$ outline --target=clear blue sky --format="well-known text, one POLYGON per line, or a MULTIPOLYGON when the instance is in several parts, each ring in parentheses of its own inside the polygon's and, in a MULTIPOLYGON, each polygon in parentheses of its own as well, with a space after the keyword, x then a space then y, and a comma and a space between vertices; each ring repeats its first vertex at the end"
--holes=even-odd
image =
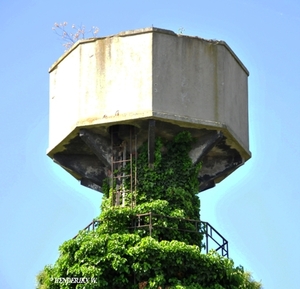
POLYGON ((99 193, 85 188, 53 162, 45 155, 48 144, 48 105, 49 83, 48 67, 65 51, 52 29, 53 23, 67 21, 71 24, 84 24, 88 27, 96 26, 100 28, 99 36, 111 35, 122 31, 153 26, 178 31, 184 27, 184 34, 226 41, 250 71, 249 87, 250 143, 252 159, 216 187, 200 194, 202 205, 202 219, 208 221, 222 233, 229 241, 230 254, 237 265, 243 265, 258 280, 262 281, 266 289, 299 289, 300 232, 299 219, 300 210, 299 181, 300 81, 299 77, 300 57, 300 2, 296 0, 276 1, 267 0, 165 1, 94 1, 74 1, 0 0, 1 35, 0 72, 0 164, 0 289, 25 289, 34 288, 36 274, 47 264, 54 263, 58 256, 58 247, 66 240, 72 237, 98 215, 101 198, 99 193))

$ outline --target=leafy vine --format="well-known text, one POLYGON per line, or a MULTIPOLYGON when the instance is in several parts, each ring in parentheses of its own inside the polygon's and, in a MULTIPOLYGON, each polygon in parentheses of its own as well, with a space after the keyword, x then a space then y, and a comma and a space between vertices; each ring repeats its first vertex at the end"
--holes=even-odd
POLYGON ((136 169, 138 174, 137 192, 133 192, 136 197, 135 207, 129 206, 129 199, 126 206, 113 207, 111 200, 114 187, 111 189, 108 182, 104 188, 100 224, 97 230, 91 232, 81 231, 76 238, 65 242, 59 247, 60 255, 54 266, 48 265, 37 277, 38 289, 78 288, 125 289, 164 289, 261 289, 261 284, 252 280, 251 275, 240 266, 236 267, 231 259, 224 258, 214 252, 207 254, 201 253, 201 246, 202 235, 192 232, 191 223, 186 219, 194 219, 199 220, 200 201, 197 195, 198 183, 197 177, 202 164, 193 165, 188 155, 193 140, 190 134, 184 131, 170 141, 156 140, 154 166, 149 168, 148 164, 147 145, 143 145, 139 151, 136 169), (146 225, 139 230, 133 230, 133 222, 138 214, 146 214, 143 220, 145 224, 149 224, 149 212, 153 213, 152 220, 153 230, 151 237, 146 225), (62 283, 54 282, 62 277, 69 278, 76 277, 80 280, 95 280, 94 283, 85 282, 84 284, 62 283))

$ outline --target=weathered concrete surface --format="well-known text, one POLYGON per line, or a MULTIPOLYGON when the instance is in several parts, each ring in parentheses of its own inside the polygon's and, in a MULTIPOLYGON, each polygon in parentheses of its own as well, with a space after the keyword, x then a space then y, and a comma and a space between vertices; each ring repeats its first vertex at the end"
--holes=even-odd
MULTIPOLYGON (((148 139, 148 119, 156 120, 155 135, 170 138, 180 131, 188 129, 197 140, 190 154, 194 162, 203 161, 203 168, 199 176, 199 190, 207 189, 223 179, 250 158, 248 131, 248 89, 247 85, 248 71, 225 42, 207 40, 196 37, 178 35, 171 31, 154 28, 148 28, 139 30, 129 31, 109 37, 81 40, 50 67, 50 115, 48 155, 65 168, 75 177, 90 187, 98 189, 108 172, 111 154, 109 127, 117 124, 132 125, 138 128, 138 145, 148 139)), ((128 137, 124 132, 120 139, 128 137)))

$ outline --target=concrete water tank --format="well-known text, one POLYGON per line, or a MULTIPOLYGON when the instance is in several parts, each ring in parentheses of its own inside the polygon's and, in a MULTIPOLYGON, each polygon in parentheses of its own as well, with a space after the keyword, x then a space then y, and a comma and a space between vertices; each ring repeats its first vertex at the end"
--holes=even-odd
POLYGON ((236 55, 225 42, 175 34, 171 31, 152 27, 144 29, 123 32, 112 36, 80 40, 50 67, 50 112, 48 156, 88 187, 100 191, 104 179, 109 176, 112 156, 111 134, 113 129, 121 140, 128 138, 129 130, 133 127, 137 137, 137 147, 151 138, 159 136, 168 140, 181 131, 190 131, 196 140, 189 154, 195 164, 202 160, 203 166, 199 175, 199 192, 209 188, 221 181, 250 158, 248 122, 248 71, 236 55))

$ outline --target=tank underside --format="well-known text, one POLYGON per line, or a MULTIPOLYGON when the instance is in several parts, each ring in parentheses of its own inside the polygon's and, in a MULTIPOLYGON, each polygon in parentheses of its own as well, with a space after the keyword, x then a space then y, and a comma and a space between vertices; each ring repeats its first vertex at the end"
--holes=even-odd
POLYGON ((192 148, 189 154, 194 164, 202 162, 202 167, 198 176, 199 182, 199 192, 213 187, 237 168, 245 162, 239 152, 228 144, 228 140, 224 133, 218 130, 188 128, 158 120, 148 119, 136 121, 134 126, 126 123, 109 126, 101 126, 88 128, 78 129, 78 133, 64 145, 61 150, 52 156, 53 160, 65 169, 81 182, 81 184, 95 190, 101 192, 104 179, 111 177, 111 171, 114 147, 119 146, 124 146, 124 142, 128 144, 126 149, 128 154, 135 155, 139 148, 144 142, 148 142, 149 150, 149 163, 153 162, 154 158, 154 142, 155 138, 159 137, 167 140, 172 138, 180 132, 185 131, 190 132, 194 139, 192 148), (112 138, 112 128, 115 133, 112 138))

